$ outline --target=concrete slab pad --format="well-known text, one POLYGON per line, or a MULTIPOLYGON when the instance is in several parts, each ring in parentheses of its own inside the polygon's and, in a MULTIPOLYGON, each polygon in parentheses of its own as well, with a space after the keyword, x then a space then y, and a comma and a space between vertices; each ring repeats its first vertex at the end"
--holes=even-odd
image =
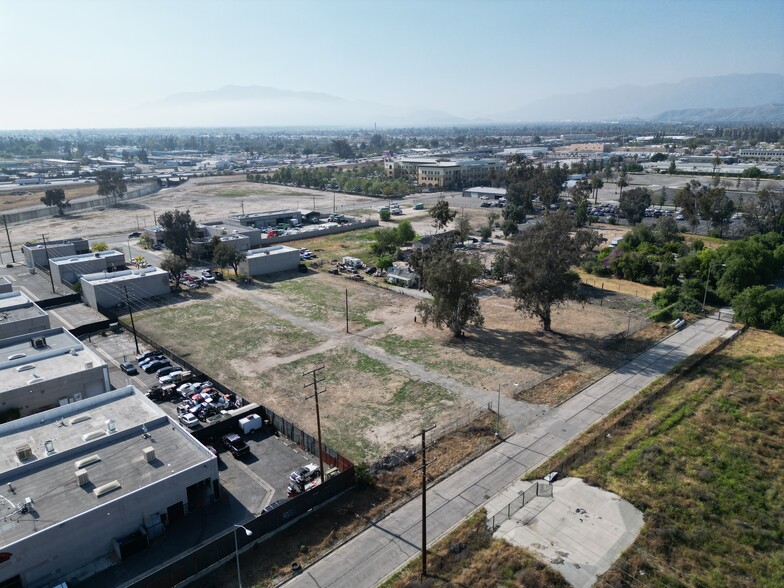
POLYGON ((499 528, 495 536, 527 549, 558 571, 574 586, 591 586, 637 537, 644 523, 641 512, 616 495, 587 485, 577 478, 567 478, 554 483, 552 502, 536 499, 499 528))

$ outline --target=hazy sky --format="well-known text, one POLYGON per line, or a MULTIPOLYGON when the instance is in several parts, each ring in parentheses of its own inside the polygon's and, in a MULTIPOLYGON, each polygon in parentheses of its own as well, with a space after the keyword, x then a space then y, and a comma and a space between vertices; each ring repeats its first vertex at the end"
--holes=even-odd
POLYGON ((784 73, 784 0, 570 0, 566 1, 442 0, 288 1, 146 0, 0 0, 2 75, 0 129, 95 127, 112 127, 146 124, 133 115, 135 107, 181 92, 212 90, 228 85, 260 85, 284 89, 322 92, 353 100, 364 100, 406 108, 438 109, 469 118, 506 111, 546 96, 628 84, 643 85, 731 73, 784 73))

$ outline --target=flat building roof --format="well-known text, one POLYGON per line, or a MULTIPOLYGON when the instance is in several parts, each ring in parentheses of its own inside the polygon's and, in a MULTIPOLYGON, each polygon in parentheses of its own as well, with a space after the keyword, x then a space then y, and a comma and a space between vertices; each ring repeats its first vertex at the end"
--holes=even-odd
POLYGON ((32 333, 20 335, 0 340, 0 393, 11 390, 46 379, 56 379, 64 375, 106 365, 104 360, 91 350, 64 328, 60 327, 32 333))
POLYGON ((94 285, 109 284, 118 282, 135 280, 150 276, 164 274, 169 275, 166 271, 156 267, 152 266, 136 270, 126 270, 115 272, 100 272, 81 276, 81 279, 94 285))
POLYGON ((18 291, 7 292, 0 294, 0 323, 6 323, 38 317, 48 314, 39 307, 22 292, 18 291))
POLYGON ((105 394, 0 425, 0 480, 6 500, 0 502, 0 544, 7 545, 47 528, 56 525, 113 501, 126 497, 135 491, 173 476, 182 471, 216 459, 207 449, 136 389, 129 386, 105 394), (94 490, 116 480, 118 487, 99 496, 94 490), (27 497, 31 498, 33 515, 19 512, 19 505, 24 503, 27 497), (85 470, 89 481, 81 486, 77 481, 76 470, 85 470), (150 446, 154 451, 154 459, 148 463, 144 452, 150 446), (30 456, 20 461, 19 452, 26 454, 29 447, 30 456), (52 452, 46 449, 50 441, 52 452))

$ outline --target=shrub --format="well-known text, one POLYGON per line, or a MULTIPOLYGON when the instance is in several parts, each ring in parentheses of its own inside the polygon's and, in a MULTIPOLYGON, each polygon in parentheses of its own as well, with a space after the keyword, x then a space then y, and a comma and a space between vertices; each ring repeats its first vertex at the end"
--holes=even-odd
POLYGON ((387 222, 391 220, 391 213, 389 209, 382 209, 379 214, 380 214, 380 220, 383 221, 387 222))
POLYGON ((660 291, 655 293, 652 298, 653 303, 660 309, 673 305, 680 298, 680 288, 675 285, 670 285, 660 291))

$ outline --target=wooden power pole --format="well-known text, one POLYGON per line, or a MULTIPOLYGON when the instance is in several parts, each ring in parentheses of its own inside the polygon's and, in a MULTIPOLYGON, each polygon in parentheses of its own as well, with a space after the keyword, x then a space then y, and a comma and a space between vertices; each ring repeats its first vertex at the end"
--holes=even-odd
POLYGON ((422 539, 421 556, 422 562, 421 575, 420 579, 424 579, 427 575, 427 530, 426 519, 427 515, 426 500, 427 478, 427 467, 433 460, 427 461, 426 454, 427 449, 425 436, 427 432, 432 430, 436 426, 432 426, 426 429, 424 427, 419 433, 413 437, 421 436, 422 452, 422 462, 420 467, 415 469, 421 470, 422 474, 422 539))
POLYGON ((324 468, 323 463, 322 440, 320 420, 319 399, 319 394, 327 391, 323 388, 319 391, 319 384, 324 382, 323 375, 318 373, 326 368, 324 365, 304 373, 303 376, 312 376, 312 383, 305 384, 304 388, 312 387, 314 393, 317 423, 318 451, 321 484, 324 483, 324 468))

